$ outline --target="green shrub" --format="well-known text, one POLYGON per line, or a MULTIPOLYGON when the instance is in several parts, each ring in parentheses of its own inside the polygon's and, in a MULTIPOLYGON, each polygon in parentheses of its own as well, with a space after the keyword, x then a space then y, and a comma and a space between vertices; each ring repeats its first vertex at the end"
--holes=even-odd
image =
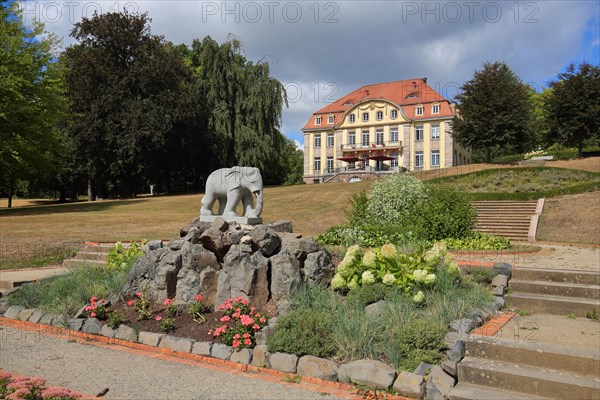
POLYGON ((384 333, 380 322, 374 319, 367 318, 363 305, 349 301, 345 301, 337 310, 335 317, 334 334, 337 356, 347 361, 369 358, 376 358, 377 354, 377 344, 384 333))
POLYGON ((345 246, 358 245, 362 247, 378 247, 387 243, 391 243, 397 245, 403 245, 420 241, 419 237, 416 233, 409 230, 402 226, 395 226, 386 224, 384 225, 344 226, 337 226, 331 227, 325 232, 317 237, 317 241, 322 245, 340 245, 345 246))
POLYGON ((117 242, 110 250, 107 258, 106 269, 113 269, 128 270, 133 264, 133 262, 143 254, 141 243, 132 242, 129 246, 125 247, 121 242, 117 242))
POLYGON ((402 352, 403 356, 399 364, 394 367, 404 370, 412 371, 417 367, 420 362, 428 362, 434 364, 441 362, 441 353, 445 346, 444 337, 446 330, 446 326, 436 320, 417 319, 397 327, 391 334, 392 341, 391 345, 395 345, 402 352))
POLYGON ((307 355, 311 355, 319 357, 329 357, 335 354, 336 349, 333 332, 333 320, 332 315, 326 312, 321 312, 309 310, 292 310, 288 313, 278 318, 275 333, 267 338, 267 344, 268 348, 271 353, 280 352, 292 353, 298 356, 307 355))
POLYGON ((375 303, 386 298, 391 293, 395 291, 395 287, 391 287, 380 282, 377 282, 372 284, 358 287, 349 291, 346 296, 348 302, 362 305, 364 307, 370 304, 375 303))
POLYGON ((367 223, 368 219, 367 209, 369 200, 364 190, 357 194, 353 194, 351 201, 351 206, 350 210, 346 212, 346 216, 348 220, 351 225, 364 225, 367 223))
POLYGON ((447 238, 462 238, 470 235, 475 224, 476 215, 476 211, 467 199, 465 195, 452 188, 444 187, 428 187, 426 200, 420 206, 414 230, 422 233, 424 238, 431 241, 435 241, 447 238))
POLYGON ((469 236, 458 239, 452 238, 443 239, 442 241, 448 249, 459 250, 496 250, 509 249, 511 245, 510 239, 481 232, 472 232, 469 236))
POLYGON ((372 194, 368 202, 367 211, 368 217, 371 223, 381 225, 392 224, 398 226, 411 225, 413 213, 426 198, 426 191, 422 182, 411 175, 395 174, 388 177, 377 180, 373 186, 372 194))
POLYGON ((109 313, 107 321, 107 325, 112 329, 117 329, 125 320, 125 315, 120 311, 113 311, 109 313))

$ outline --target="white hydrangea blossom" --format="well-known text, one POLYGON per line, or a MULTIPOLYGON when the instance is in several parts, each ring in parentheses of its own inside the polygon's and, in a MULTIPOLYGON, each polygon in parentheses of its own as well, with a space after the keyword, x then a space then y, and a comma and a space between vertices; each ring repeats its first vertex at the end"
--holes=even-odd
POLYGON ((460 268, 456 262, 451 262, 448 266, 448 270, 453 273, 459 275, 461 274, 460 268))
POLYGON ((384 284, 389 285, 391 285, 395 283, 396 281, 396 279, 393 274, 392 274, 388 272, 388 273, 385 274, 382 280, 384 284))
POLYGON ((425 299, 424 293, 421 291, 418 292, 418 293, 413 296, 413 301, 416 303, 422 303, 425 299))
POLYGON ((376 265, 376 255, 373 251, 369 250, 364 254, 363 259, 362 261, 365 266, 370 267, 375 267, 376 265))
POLYGON ((429 273, 431 274, 427 274, 423 280, 424 283, 428 285, 432 284, 434 283, 436 279, 436 275, 433 273, 429 273))
POLYGON ((397 252, 396 248, 393 244, 389 243, 388 243, 381 247, 381 255, 386 258, 391 259, 395 258, 397 256, 397 252))
POLYGON ((424 270, 418 269, 413 272, 413 277, 415 281, 419 283, 424 281, 427 275, 427 272, 424 270))
POLYGON ((345 279, 338 273, 336 274, 335 274, 331 282, 331 286, 332 288, 337 290, 346 288, 347 286, 345 279))
POLYGON ((358 283, 355 281, 353 280, 347 283, 347 287, 350 289, 354 289, 358 287, 358 283))
POLYGON ((364 271, 361 277, 363 285, 364 284, 371 284, 375 282, 375 277, 371 271, 364 271))

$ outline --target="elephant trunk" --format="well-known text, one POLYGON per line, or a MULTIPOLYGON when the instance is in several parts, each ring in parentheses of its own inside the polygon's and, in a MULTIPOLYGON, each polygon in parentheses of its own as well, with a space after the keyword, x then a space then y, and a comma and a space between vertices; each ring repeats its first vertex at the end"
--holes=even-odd
POLYGON ((259 218, 262 212, 263 204, 263 191, 262 189, 255 192, 256 196, 256 206, 254 210, 254 215, 259 218))

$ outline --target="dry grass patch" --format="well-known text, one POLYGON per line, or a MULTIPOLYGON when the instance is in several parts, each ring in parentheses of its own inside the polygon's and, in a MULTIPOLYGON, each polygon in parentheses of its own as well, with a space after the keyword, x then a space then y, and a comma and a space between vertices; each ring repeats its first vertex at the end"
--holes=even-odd
POLYGON ((598 223, 598 217, 600 214, 600 191, 546 199, 544 209, 538 226, 537 239, 545 241, 565 242, 572 243, 600 243, 600 226, 598 223))

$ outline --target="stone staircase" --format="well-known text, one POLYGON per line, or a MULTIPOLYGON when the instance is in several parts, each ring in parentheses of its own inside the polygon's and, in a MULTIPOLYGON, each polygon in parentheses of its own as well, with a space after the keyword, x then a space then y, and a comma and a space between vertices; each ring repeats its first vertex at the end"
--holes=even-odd
POLYGON ((473 335, 465 343, 465 357, 458 365, 458 383, 449 394, 449 400, 478 400, 547 399, 600 399, 600 355, 581 350, 536 343, 521 343, 511 339, 503 339, 473 335))
POLYGON ((101 243, 99 244, 87 244, 73 257, 63 261, 63 266, 68 268, 79 267, 85 265, 89 265, 106 266, 106 259, 109 252, 114 243, 101 243))
POLYGON ((516 241, 535 241, 535 231, 537 227, 538 218, 542 211, 544 201, 542 199, 530 201, 476 201, 471 204, 476 208, 477 216, 475 230, 509 238, 516 241))
POLYGON ((540 313, 565 316, 572 313, 578 317, 584 317, 595 309, 600 314, 600 272, 589 271, 556 270, 519 267, 512 270, 513 275, 509 283, 510 292, 505 295, 506 302, 513 308, 540 313))

